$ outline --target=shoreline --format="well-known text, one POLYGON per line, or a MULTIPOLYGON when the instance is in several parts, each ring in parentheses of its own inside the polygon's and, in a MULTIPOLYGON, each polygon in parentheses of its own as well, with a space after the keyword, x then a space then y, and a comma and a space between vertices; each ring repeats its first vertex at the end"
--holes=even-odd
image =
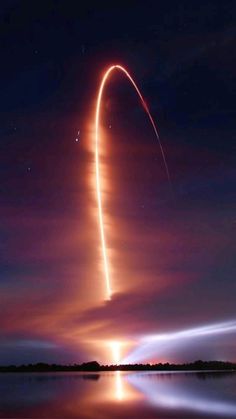
POLYGON ((219 361, 200 361, 200 360, 186 364, 172 364, 168 363, 162 364, 161 363, 155 364, 129 364, 107 365, 100 365, 98 362, 94 361, 81 364, 66 365, 41 363, 24 365, 12 365, 0 366, 0 373, 37 373, 80 372, 84 373, 89 372, 93 373, 119 371, 130 371, 128 372, 136 371, 140 372, 144 371, 155 372, 193 372, 198 373, 203 372, 236 372, 236 363, 219 361))

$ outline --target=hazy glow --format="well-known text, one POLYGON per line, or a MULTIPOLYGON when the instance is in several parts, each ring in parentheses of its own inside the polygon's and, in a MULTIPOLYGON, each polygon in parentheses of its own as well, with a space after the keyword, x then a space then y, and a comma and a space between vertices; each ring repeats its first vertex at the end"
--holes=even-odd
POLYGON ((96 177, 96 190, 98 210, 98 215, 100 232, 102 252, 103 258, 104 270, 106 289, 106 297, 108 300, 111 299, 112 291, 109 268, 109 263, 107 253, 106 239, 105 234, 104 227, 103 212, 101 192, 100 170, 99 159, 99 148, 100 126, 100 116, 102 101, 102 97, 104 89, 106 82, 110 75, 113 70, 118 70, 124 73, 131 83, 135 89, 141 101, 143 107, 148 116, 151 123, 160 147, 161 152, 165 167, 168 179, 170 183, 170 176, 164 152, 157 130, 155 123, 151 115, 147 105, 143 98, 141 93, 133 79, 125 68, 119 65, 112 65, 105 72, 102 79, 98 93, 96 106, 95 121, 95 155, 96 177))
POLYGON ((121 355, 121 343, 116 341, 111 342, 110 344, 112 351, 112 356, 114 364, 118 364, 120 363, 121 355))
POLYGON ((123 358, 122 363, 127 363, 138 362, 142 360, 147 359, 152 356, 155 356, 170 341, 173 348, 173 344, 177 346, 181 341, 194 338, 208 337, 212 335, 224 334, 236 331, 236 321, 229 321, 216 324, 203 326, 200 327, 162 334, 159 334, 146 336, 140 339, 140 346, 136 349, 124 359, 123 358))

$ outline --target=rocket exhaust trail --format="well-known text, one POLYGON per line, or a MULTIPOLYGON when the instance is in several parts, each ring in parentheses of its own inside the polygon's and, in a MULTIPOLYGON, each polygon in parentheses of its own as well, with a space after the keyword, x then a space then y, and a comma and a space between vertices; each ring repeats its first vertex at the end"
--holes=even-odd
POLYGON ((105 280, 106 288, 106 299, 110 300, 112 293, 109 269, 109 263, 107 253, 106 240, 104 228, 103 213, 101 193, 100 172, 99 161, 99 157, 100 117, 102 101, 103 92, 107 81, 110 75, 114 70, 118 70, 124 73, 135 89, 140 99, 142 105, 149 118, 159 145, 165 168, 167 177, 172 191, 171 179, 164 151, 158 134, 156 125, 154 121, 147 105, 140 91, 135 82, 128 72, 125 68, 119 65, 113 65, 108 68, 104 74, 99 88, 96 105, 95 122, 95 155, 96 177, 96 190, 98 210, 99 225, 100 231, 101 243, 103 259, 105 280))

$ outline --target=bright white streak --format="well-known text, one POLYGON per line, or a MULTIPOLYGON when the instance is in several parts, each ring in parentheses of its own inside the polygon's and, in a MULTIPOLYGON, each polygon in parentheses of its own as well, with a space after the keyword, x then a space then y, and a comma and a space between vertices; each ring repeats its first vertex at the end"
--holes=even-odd
POLYGON ((136 348, 124 359, 121 360, 122 364, 138 362, 142 360, 147 359, 156 355, 164 346, 166 351, 166 345, 169 341, 173 345, 177 345, 186 340, 194 338, 208 337, 212 335, 224 334, 225 333, 236 332, 236 320, 230 321, 209 325, 199 327, 190 329, 162 334, 149 335, 144 337, 140 339, 140 345, 136 348))
POLYGON ((114 341, 110 343, 110 344, 112 351, 113 357, 113 361, 115 364, 119 364, 120 360, 120 349, 121 345, 120 342, 114 341))
POLYGON ((199 327, 185 330, 176 332, 161 334, 147 336, 142 339, 142 343, 150 343, 162 341, 166 341, 187 338, 206 336, 230 332, 236 330, 236 321, 228 321, 230 322, 225 322, 217 324, 199 327))
POLYGON ((111 65, 105 73, 102 79, 98 93, 97 99, 95 119, 95 154, 96 176, 96 189, 98 209, 98 214, 100 231, 102 252, 103 258, 104 270, 106 287, 107 299, 110 300, 112 293, 110 277, 105 234, 104 227, 103 214, 101 192, 100 174, 99 159, 99 138, 100 116, 102 97, 105 85, 110 74, 114 70, 118 70, 124 73, 127 77, 135 89, 141 101, 142 105, 148 116, 151 123, 160 147, 161 152, 167 175, 171 187, 171 182, 170 175, 167 163, 164 152, 157 130, 155 123, 151 115, 147 105, 139 89, 133 79, 125 68, 119 65, 111 65))

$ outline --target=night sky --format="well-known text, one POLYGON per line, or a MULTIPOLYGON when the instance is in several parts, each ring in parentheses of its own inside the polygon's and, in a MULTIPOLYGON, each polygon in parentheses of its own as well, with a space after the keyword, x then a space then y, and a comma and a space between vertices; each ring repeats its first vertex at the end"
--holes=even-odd
MULTIPOLYGON (((168 332, 236 319, 235 208, 235 137, 236 1, 207 0, 203 1, 72 1, 3 1, 0 6, 0 171, 0 364, 39 362, 79 362, 96 359, 100 362, 111 362, 106 342, 112 340, 128 342, 128 352, 140 337, 150 333, 168 332), (103 72, 111 64, 120 63, 128 69, 140 88, 155 119, 167 158, 174 190, 174 201, 171 195, 159 148, 147 117, 128 81, 119 73, 113 75, 106 90, 103 109, 102 176, 104 212, 113 294, 112 301, 104 301, 104 279, 96 205, 94 154, 94 123, 95 101, 103 72)), ((216 359, 236 361, 236 332, 190 342, 185 346, 167 348, 156 355, 155 360, 179 362, 200 359, 216 359)))

